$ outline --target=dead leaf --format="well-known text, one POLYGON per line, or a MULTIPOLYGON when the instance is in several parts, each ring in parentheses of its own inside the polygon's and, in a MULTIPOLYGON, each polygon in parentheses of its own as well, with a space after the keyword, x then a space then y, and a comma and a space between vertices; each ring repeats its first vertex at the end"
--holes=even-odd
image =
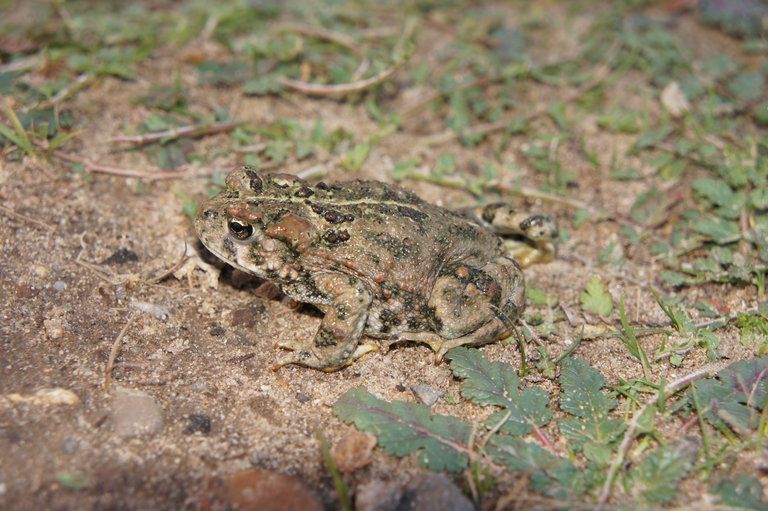
POLYGON ((672 81, 663 90, 660 97, 662 104, 672 117, 677 118, 690 109, 690 105, 678 82, 672 81))

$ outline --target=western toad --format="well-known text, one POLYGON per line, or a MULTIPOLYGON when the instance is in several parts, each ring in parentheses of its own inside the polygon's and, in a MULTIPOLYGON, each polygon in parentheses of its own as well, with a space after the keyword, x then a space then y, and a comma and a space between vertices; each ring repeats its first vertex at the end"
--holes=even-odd
POLYGON ((322 182, 314 185, 289 174, 264 174, 250 167, 240 167, 227 176, 226 189, 202 204, 194 224, 201 241, 211 252, 233 266, 278 284, 285 294, 298 301, 314 304, 325 315, 313 341, 280 341, 279 346, 293 351, 278 360, 277 367, 292 363, 332 372, 341 368, 377 346, 359 342, 362 335, 380 339, 425 341, 442 357, 452 347, 488 343, 509 335, 525 304, 523 274, 516 260, 508 256, 507 244, 495 232, 528 237, 527 249, 521 252, 525 263, 552 258, 557 230, 554 220, 546 215, 520 215, 504 204, 494 204, 463 215, 429 203, 403 188, 379 182, 358 180, 329 185, 322 182))

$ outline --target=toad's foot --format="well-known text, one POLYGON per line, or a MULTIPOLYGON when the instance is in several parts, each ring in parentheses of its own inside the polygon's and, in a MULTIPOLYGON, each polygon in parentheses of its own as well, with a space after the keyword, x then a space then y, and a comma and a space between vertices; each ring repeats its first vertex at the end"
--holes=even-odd
POLYGON ((506 249, 508 255, 513 258, 519 263, 521 267, 526 268, 536 263, 545 263, 553 260, 556 252, 556 247, 555 242, 541 241, 536 244, 530 244, 517 240, 509 239, 505 239, 504 242, 506 249))
POLYGON ((554 259, 559 232, 558 225, 555 219, 545 214, 520 211, 502 203, 496 203, 472 210, 465 210, 464 214, 486 226, 502 236, 513 236, 504 240, 508 255, 516 259, 523 268, 535 263, 548 262, 554 259))
POLYGON ((406 333, 400 340, 407 340, 427 343, 435 353, 435 363, 436 365, 442 362, 447 352, 456 347, 463 346, 479 346, 506 337, 512 332, 512 328, 506 322, 496 319, 487 323, 477 330, 467 335, 451 339, 446 339, 435 333, 431 332, 406 333))
POLYGON ((292 352, 279 358, 273 366, 273 370, 277 370, 286 365, 295 364, 330 372, 338 370, 350 364, 360 357, 370 352, 379 350, 378 345, 370 343, 359 344, 349 356, 342 364, 338 365, 329 366, 328 361, 314 353, 312 345, 309 343, 298 341, 279 341, 275 347, 291 350, 292 352))

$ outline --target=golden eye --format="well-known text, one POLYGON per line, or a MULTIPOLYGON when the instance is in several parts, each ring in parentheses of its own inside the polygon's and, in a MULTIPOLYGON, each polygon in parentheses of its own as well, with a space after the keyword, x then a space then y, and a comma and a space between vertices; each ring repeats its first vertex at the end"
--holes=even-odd
POLYGON ((230 233, 235 239, 240 240, 245 240, 249 238, 253 233, 253 227, 249 224, 240 221, 235 219, 231 219, 228 223, 228 228, 230 233))

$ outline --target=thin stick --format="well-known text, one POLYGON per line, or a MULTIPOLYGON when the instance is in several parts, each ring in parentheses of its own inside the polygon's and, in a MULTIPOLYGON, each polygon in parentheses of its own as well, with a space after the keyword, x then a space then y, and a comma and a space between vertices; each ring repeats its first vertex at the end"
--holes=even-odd
POLYGON ((0 205, 0 211, 11 217, 16 218, 35 224, 44 228, 51 231, 56 231, 56 226, 45 222, 22 214, 14 211, 4 206, 0 205))
POLYGON ((123 177, 133 178, 156 179, 182 177, 185 175, 182 171, 176 170, 169 171, 159 170, 149 172, 140 170, 132 169, 105 164, 100 163, 87 158, 70 154, 60 150, 54 150, 52 155, 66 161, 77 163, 81 164, 90 171, 115 175, 123 177))
POLYGON ((166 141, 171 140, 185 136, 194 137, 222 132, 229 131, 243 124, 243 121, 231 121, 229 122, 213 123, 184 126, 163 131, 131 136, 117 136, 109 138, 109 142, 126 142, 141 145, 161 140, 166 141))
POLYGON ((280 83, 286 87, 299 92, 310 95, 328 96, 337 95, 344 95, 364 90, 380 83, 388 79, 405 64, 406 60, 405 58, 389 68, 384 70, 369 78, 353 82, 332 85, 316 84, 284 77, 280 77, 280 83))
POLYGON ((295 32, 304 35, 333 42, 339 45, 347 48, 358 56, 363 57, 363 52, 360 47, 360 43, 351 37, 344 34, 319 27, 311 27, 294 23, 280 23, 273 29, 278 32, 295 32))
POLYGON ((104 378, 104 388, 106 392, 109 392, 110 388, 112 374, 115 362, 122 340, 128 329, 132 324, 138 312, 134 312, 128 319, 115 340, 112 345, 108 361, 105 369, 104 378))
POLYGON ((31 105, 24 108, 24 110, 28 112, 37 109, 46 109, 52 107, 71 96, 91 83, 95 80, 95 75, 85 73, 78 76, 74 82, 68 86, 62 89, 55 95, 48 99, 31 105))
POLYGON ((715 375, 725 365, 721 363, 715 363, 670 383, 661 391, 656 394, 635 414, 630 422, 614 459, 610 467, 596 508, 598 511, 602 510, 610 497, 612 486, 619 469, 623 462, 633 440, 641 418, 646 410, 656 405, 662 396, 669 397, 682 388, 701 378, 715 375))
POLYGON ((9 62, 0 66, 0 73, 12 72, 19 71, 26 71, 38 65, 40 60, 41 60, 39 56, 34 56, 30 57, 24 58, 9 62))
POLYGON ((184 249, 178 261, 170 268, 161 274, 148 280, 155 284, 160 282, 166 278, 172 275, 186 262, 187 258, 187 251, 188 247, 186 241, 184 243, 184 249))
MULTIPOLYGON (((340 84, 317 84, 285 77, 280 77, 280 83, 290 89, 310 95, 328 96, 339 95, 345 95, 361 91, 376 85, 388 79, 403 66, 409 59, 411 52, 403 53, 403 47, 413 34, 416 27, 415 18, 409 18, 401 35, 395 45, 394 53, 400 56, 394 65, 366 79, 340 84)), ((348 47, 346 42, 336 39, 331 39, 348 47)), ((332 37, 339 37, 338 33, 332 37)))

